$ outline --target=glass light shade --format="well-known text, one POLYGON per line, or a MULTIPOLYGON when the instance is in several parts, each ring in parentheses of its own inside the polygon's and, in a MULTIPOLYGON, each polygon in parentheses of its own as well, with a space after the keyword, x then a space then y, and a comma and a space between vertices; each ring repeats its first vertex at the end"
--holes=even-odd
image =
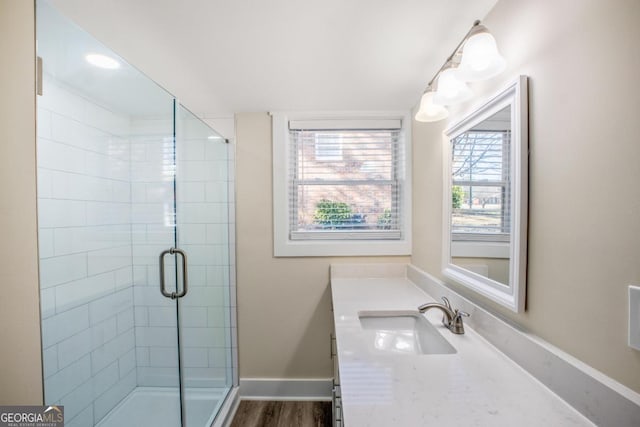
POLYGON ((441 120, 447 118, 449 113, 447 109, 443 106, 434 104, 433 102, 434 92, 426 92, 422 97, 420 102, 420 106, 418 111, 415 116, 415 121, 426 122, 433 122, 441 120))
POLYGON ((506 62, 498 51, 495 39, 489 32, 480 32, 470 37, 464 44, 462 59, 456 73, 459 79, 467 82, 485 80, 501 73, 506 68, 506 62))
POLYGON ((448 68, 442 72, 438 78, 438 89, 433 97, 433 103, 439 105, 451 105, 459 103, 469 99, 472 95, 471 91, 464 81, 458 80, 456 68, 448 68))

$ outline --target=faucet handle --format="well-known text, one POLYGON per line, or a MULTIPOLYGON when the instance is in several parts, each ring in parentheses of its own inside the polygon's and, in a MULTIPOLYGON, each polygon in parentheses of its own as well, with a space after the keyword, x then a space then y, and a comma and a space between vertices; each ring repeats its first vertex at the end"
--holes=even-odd
POLYGON ((449 328, 454 334, 464 334, 464 326, 463 322, 462 317, 470 317, 469 313, 456 309, 454 312, 454 316, 451 321, 449 328))
MULTIPOLYGON (((453 310, 450 302, 447 297, 443 296, 441 298, 445 306, 452 312, 453 312, 453 310)), ((449 327, 450 323, 450 322, 445 315, 443 315, 442 320, 442 324, 448 327, 449 327)))
POLYGON ((452 310, 452 307, 450 302, 448 298, 444 296, 441 297, 441 298, 444 303, 445 306, 451 310, 452 310))

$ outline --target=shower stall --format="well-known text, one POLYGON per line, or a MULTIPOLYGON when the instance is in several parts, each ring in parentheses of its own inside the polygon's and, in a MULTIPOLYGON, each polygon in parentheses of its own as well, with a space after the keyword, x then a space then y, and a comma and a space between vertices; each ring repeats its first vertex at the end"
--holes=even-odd
POLYGON ((183 106, 173 96, 56 11, 45 0, 37 0, 37 52, 42 61, 41 95, 37 96, 38 213, 42 332, 45 403, 64 405, 66 426, 208 426, 221 423, 236 391, 234 298, 233 213, 232 170, 233 152, 228 141, 183 106))

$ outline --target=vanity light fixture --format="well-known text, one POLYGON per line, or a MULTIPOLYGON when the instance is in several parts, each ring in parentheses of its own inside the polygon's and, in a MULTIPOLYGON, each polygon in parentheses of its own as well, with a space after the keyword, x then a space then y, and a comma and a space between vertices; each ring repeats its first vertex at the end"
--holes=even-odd
POLYGON ((95 66, 100 68, 109 69, 116 69, 120 68, 120 63, 112 57, 100 54, 94 53, 90 53, 85 56, 86 61, 95 66))
POLYGON ((444 107, 462 102, 470 98, 473 94, 466 83, 488 79, 502 72, 506 66, 506 62, 498 51, 495 39, 489 32, 477 19, 469 31, 429 82, 422 96, 419 109, 415 116, 416 120, 422 122, 432 122, 442 120, 448 116, 448 110, 444 107))
POLYGON ((435 93, 433 100, 434 104, 446 106, 460 103, 467 100, 473 96, 472 92, 464 81, 460 80, 457 75, 457 69, 450 66, 450 67, 443 70, 438 78, 438 89, 435 93))
POLYGON ((462 80, 468 82, 479 81, 491 78, 501 73, 506 68, 506 61, 498 51, 495 39, 484 25, 475 25, 471 30, 467 40, 464 45, 462 59, 457 70, 457 77, 462 80))
POLYGON ((423 122, 429 122, 438 121, 444 119, 448 116, 449 112, 444 106, 435 104, 433 101, 434 93, 433 91, 426 91, 422 96, 419 109, 415 116, 415 120, 423 122))

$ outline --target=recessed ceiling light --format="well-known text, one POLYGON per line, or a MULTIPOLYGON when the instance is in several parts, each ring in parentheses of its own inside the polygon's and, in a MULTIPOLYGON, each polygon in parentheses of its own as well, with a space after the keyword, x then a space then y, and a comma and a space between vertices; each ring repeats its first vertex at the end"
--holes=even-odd
POLYGON ((108 69, 116 69, 120 67, 120 63, 114 59, 108 56, 100 54, 95 54, 87 54, 85 58, 91 64, 98 67, 108 69))

